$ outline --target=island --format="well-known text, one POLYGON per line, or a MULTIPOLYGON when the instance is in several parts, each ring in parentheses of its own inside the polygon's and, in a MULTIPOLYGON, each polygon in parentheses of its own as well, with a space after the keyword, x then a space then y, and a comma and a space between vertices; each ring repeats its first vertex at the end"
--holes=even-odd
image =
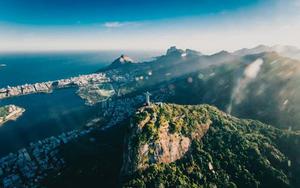
POLYGON ((6 122, 10 120, 15 120, 22 115, 25 110, 26 109, 13 105, 5 105, 7 106, 0 107, 0 126, 1 126, 6 122))

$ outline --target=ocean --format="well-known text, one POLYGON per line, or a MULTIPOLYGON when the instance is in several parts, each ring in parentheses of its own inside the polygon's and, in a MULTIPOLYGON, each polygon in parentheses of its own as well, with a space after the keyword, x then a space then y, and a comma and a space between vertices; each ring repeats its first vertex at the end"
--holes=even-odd
MULTIPOLYGON (((84 126, 91 120, 97 117, 99 114, 97 106, 89 106, 85 105, 83 100, 76 95, 76 88, 69 88, 57 90, 50 94, 35 94, 0 100, 0 106, 12 104, 25 108, 26 111, 15 121, 9 121, 0 127, 0 157, 27 146, 31 142, 35 142, 46 137, 55 136, 67 131, 84 126)), ((13 86, 27 83, 44 82, 42 81, 54 80, 92 73, 107 65, 119 56, 122 52, 116 51, 111 52, 107 51, 103 52, 87 52, 25 53, 20 53, 0 54, 0 64, 5 64, 6 66, 0 68, 0 88, 5 87, 8 85, 13 86)), ((158 52, 128 52, 129 55, 138 61, 146 60, 154 56, 158 55, 158 52)))

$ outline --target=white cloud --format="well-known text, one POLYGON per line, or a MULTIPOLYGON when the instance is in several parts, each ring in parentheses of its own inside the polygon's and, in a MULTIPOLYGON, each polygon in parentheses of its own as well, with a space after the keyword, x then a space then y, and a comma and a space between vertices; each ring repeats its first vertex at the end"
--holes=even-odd
POLYGON ((107 22, 103 24, 104 27, 109 28, 117 28, 122 27, 130 24, 128 23, 130 22, 119 22, 115 21, 117 22, 107 22))
POLYGON ((254 79, 257 75, 259 71, 262 64, 263 64, 263 60, 262 59, 258 59, 246 67, 245 72, 244 70, 244 74, 245 78, 254 79))
POLYGON ((245 90, 246 90, 248 85, 256 78, 260 70, 262 65, 265 62, 260 58, 256 60, 248 65, 245 69, 243 75, 240 79, 239 78, 236 85, 234 88, 232 93, 230 102, 227 108, 227 112, 230 113, 231 113, 233 105, 238 104, 244 99, 245 95, 245 90))

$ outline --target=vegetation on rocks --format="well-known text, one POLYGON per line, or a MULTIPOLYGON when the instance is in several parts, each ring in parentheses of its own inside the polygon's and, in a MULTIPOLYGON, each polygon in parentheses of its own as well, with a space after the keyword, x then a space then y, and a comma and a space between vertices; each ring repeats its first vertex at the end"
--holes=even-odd
POLYGON ((2 106, 4 107, 0 107, 0 117, 4 117, 8 115, 8 106, 2 106))
POLYGON ((122 172, 122 183, 124 187, 299 187, 300 183, 297 177, 300 171, 300 164, 299 160, 300 152, 300 132, 294 132, 281 130, 254 120, 237 119, 220 111, 214 107, 203 105, 192 106, 184 105, 163 104, 162 106, 156 105, 141 108, 134 117, 127 138, 128 147, 125 151, 122 172), (186 149, 179 142, 185 139, 189 140, 186 149), (170 147, 164 149, 164 143, 167 143, 170 147))

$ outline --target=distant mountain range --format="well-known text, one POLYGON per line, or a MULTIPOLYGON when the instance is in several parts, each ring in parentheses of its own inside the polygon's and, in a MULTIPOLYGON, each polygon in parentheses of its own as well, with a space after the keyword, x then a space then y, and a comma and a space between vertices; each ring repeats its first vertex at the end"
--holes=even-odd
POLYGON ((234 52, 235 55, 244 56, 244 55, 255 54, 266 52, 275 52, 282 56, 300 60, 300 49, 296 48, 298 47, 291 46, 277 45, 273 46, 259 45, 259 46, 252 48, 249 49, 245 48, 234 52))
POLYGON ((147 79, 132 82, 119 89, 124 94, 129 94, 126 90, 130 91, 149 90, 153 87, 158 88, 167 85, 172 86, 175 95, 169 99, 170 102, 186 104, 200 104, 205 103, 213 105, 227 112, 239 117, 255 119, 283 128, 300 130, 300 61, 293 57, 300 51, 294 47, 286 46, 276 46, 270 47, 261 45, 251 49, 244 49, 231 53, 224 51, 211 55, 204 55, 199 52, 187 49, 188 50, 177 49, 175 46, 168 49, 166 54, 158 57, 154 60, 150 62, 134 63, 131 61, 122 60, 122 56, 113 62, 106 70, 116 69, 120 74, 130 74, 143 77, 147 79))

